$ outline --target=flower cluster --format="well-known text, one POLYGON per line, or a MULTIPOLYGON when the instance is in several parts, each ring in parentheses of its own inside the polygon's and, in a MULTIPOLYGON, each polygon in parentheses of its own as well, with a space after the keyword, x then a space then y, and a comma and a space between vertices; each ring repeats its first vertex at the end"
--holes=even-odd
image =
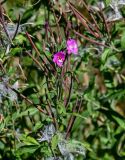
MULTIPOLYGON (((66 43, 66 47, 68 55, 69 54, 73 54, 77 55, 78 53, 78 45, 76 40, 74 39, 68 39, 66 43)), ((53 57, 53 62, 59 66, 60 67, 62 67, 65 60, 66 55, 64 51, 58 51, 60 52, 56 52, 53 57)))

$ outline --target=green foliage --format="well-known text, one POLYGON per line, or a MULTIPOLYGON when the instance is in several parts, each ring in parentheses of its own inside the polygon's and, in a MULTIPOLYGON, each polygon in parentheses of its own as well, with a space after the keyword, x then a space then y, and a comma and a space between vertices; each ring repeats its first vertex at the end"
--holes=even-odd
POLYGON ((0 10, 0 88, 0 159, 5 160, 53 160, 57 158, 67 160, 120 160, 125 159, 125 137, 124 133, 125 129, 125 58, 125 27, 124 23, 125 3, 120 1, 107 0, 103 1, 92 0, 88 0, 86 4, 82 1, 70 0, 72 1, 61 0, 57 1, 53 0, 39 0, 19 1, 8 0, 1 2, 0 10), (68 54, 66 43, 69 38, 77 40, 79 48, 78 54, 68 54), (62 68, 58 67, 53 61, 54 54, 59 51, 63 51, 67 54, 62 68))

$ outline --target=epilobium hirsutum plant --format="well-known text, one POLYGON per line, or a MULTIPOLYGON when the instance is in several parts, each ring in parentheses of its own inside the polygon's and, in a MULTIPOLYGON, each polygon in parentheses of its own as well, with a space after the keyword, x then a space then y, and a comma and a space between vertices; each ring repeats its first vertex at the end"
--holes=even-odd
POLYGON ((79 0, 60 0, 56 1, 54 0, 38 1, 32 0, 27 2, 18 0, 18 3, 12 0, 10 1, 2 1, 0 5, 0 92, 0 159, 5 160, 9 159, 14 160, 25 160, 29 159, 36 160, 81 160, 85 159, 90 160, 105 160, 125 159, 125 138, 124 134, 125 126, 125 111, 124 107, 125 101, 125 60, 124 56, 125 46, 125 30, 124 19, 125 15, 124 0, 115 1, 79 0))

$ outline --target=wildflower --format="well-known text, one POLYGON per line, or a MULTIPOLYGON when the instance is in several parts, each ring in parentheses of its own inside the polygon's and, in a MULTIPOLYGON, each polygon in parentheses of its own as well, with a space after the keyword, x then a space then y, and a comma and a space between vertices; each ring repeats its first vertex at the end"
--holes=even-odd
POLYGON ((78 45, 76 40, 74 39, 68 39, 67 42, 67 48, 68 54, 74 53, 72 54, 78 54, 78 45))
POLYGON ((55 52, 53 59, 54 64, 55 63, 60 67, 62 67, 65 59, 65 52, 61 51, 56 53, 55 52))

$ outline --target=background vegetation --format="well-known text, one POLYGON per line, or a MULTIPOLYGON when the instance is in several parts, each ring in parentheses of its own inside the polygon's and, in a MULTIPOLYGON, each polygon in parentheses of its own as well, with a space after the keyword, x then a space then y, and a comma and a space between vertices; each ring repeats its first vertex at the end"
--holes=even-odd
POLYGON ((125 159, 125 73, 125 24, 124 20, 125 14, 125 0, 106 0, 102 1, 96 0, 72 0, 68 1, 64 0, 5 0, 1 2, 0 11, 0 159, 5 160, 26 160, 30 159, 35 160, 55 160, 59 159, 70 160, 120 160, 125 159), (70 38, 76 39, 79 47, 79 51, 77 55, 72 54, 67 56, 62 68, 58 67, 53 61, 53 55, 60 50, 66 51, 66 41, 70 38))

